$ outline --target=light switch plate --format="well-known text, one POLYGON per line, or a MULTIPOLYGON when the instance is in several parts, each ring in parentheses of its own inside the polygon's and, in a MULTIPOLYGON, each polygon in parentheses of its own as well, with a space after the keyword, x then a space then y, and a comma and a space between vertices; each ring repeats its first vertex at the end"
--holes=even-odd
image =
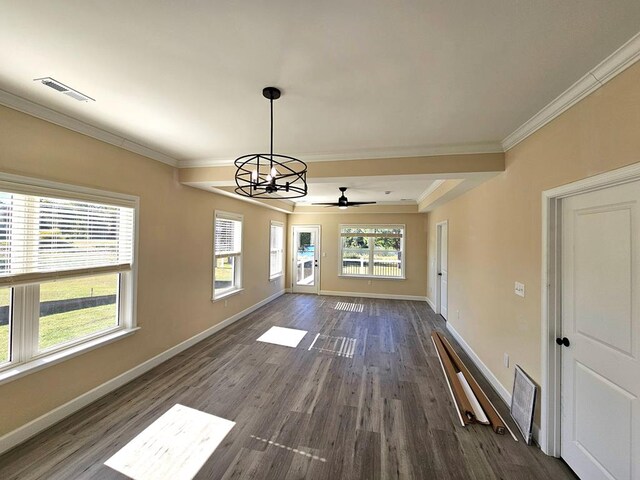
POLYGON ((508 353, 504 353, 504 355, 503 362, 505 367, 508 368, 509 366, 509 355, 508 353))
POLYGON ((515 284, 515 294, 522 297, 525 297, 525 285, 522 283, 516 281, 515 284))

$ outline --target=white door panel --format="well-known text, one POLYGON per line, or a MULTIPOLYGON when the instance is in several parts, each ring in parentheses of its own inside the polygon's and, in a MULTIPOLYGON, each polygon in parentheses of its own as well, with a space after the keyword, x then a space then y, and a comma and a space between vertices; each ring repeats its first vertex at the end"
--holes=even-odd
POLYGON ((570 345, 562 348, 561 455, 583 480, 601 479, 634 480, 640 478, 640 365, 638 357, 640 329, 640 185, 636 182, 567 198, 562 203, 562 335, 570 340, 570 345))
POLYGON ((446 320, 448 317, 448 223, 445 222, 439 226, 439 243, 438 276, 440 284, 439 288, 440 296, 439 301, 440 313, 446 320))

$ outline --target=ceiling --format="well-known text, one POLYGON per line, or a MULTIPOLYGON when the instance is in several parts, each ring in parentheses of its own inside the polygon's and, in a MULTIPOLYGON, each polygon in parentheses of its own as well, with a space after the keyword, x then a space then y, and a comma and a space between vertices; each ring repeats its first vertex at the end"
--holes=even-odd
MULTIPOLYGON (((264 85, 281 87, 285 95, 275 103, 275 150, 304 159, 418 155, 439 149, 490 151, 500 149, 499 142, 637 32, 640 21, 640 3, 636 0, 505 0, 465 1, 423 0, 398 3, 386 0, 264 1, 100 1, 0 0, 0 88, 182 161, 228 161, 242 154, 268 150, 268 103, 260 94, 264 85), (31 80, 48 75, 96 99, 88 103, 78 102, 31 80)), ((354 199, 367 200, 380 185, 363 185, 354 199)), ((331 199, 335 185, 324 185, 314 200, 331 199)), ((400 191, 396 185, 385 190, 400 191)))

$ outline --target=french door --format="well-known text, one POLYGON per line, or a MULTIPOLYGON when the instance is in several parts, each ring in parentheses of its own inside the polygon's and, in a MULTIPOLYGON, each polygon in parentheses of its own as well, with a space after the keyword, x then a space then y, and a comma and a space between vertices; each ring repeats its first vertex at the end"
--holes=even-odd
POLYGON ((293 263, 292 267, 293 285, 292 291, 295 293, 307 293, 318 294, 320 289, 320 225, 312 225, 310 226, 293 226, 293 240, 292 245, 293 249, 292 254, 293 263))

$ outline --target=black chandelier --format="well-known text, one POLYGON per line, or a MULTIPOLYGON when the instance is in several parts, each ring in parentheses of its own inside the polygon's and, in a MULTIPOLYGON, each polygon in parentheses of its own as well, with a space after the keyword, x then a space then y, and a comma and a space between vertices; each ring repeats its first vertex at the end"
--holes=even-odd
POLYGON ((235 179, 237 187, 234 191, 240 195, 256 198, 275 198, 271 195, 277 192, 277 198, 298 198, 307 195, 307 185, 306 181, 307 165, 302 161, 293 157, 273 153, 273 101, 281 97, 281 91, 276 87, 265 87, 262 95, 270 101, 271 120, 270 153, 250 154, 239 157, 233 162, 237 168, 235 179))

